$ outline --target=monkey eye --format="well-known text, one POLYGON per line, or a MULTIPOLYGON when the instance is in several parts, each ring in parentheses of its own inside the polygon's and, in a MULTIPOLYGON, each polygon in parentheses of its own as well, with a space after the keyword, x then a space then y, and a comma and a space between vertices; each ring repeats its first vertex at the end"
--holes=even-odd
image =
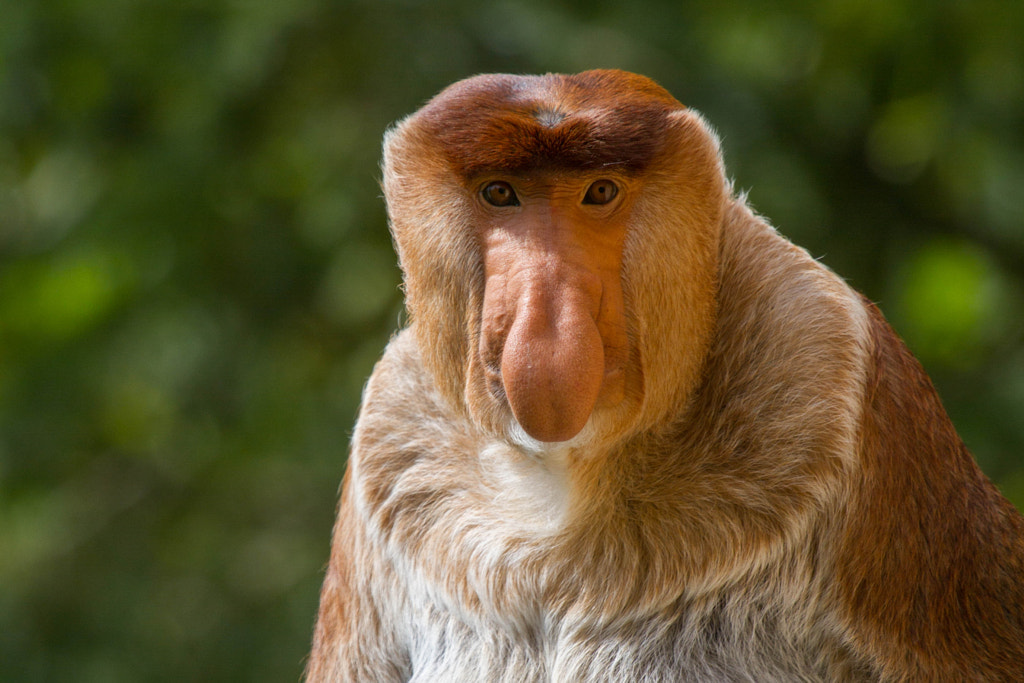
POLYGON ((583 202, 585 204, 603 205, 608 203, 614 199, 618 193, 618 189, 615 183, 609 180, 598 180, 589 187, 584 197, 583 202))
POLYGON ((496 181, 488 184, 483 188, 482 193, 483 198, 490 204, 497 207, 514 206, 519 206, 519 201, 511 185, 502 181, 496 181))

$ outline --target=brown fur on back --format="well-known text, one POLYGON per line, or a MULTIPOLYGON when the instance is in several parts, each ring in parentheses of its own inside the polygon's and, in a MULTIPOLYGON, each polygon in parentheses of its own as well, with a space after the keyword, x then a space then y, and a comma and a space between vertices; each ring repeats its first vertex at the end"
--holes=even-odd
POLYGON ((1024 679, 1024 521, 980 471, 952 426, 929 379, 874 306, 866 303, 871 319, 872 356, 860 438, 861 468, 837 559, 837 589, 859 646, 876 656, 883 670, 895 680, 964 681, 1018 681, 1024 679))

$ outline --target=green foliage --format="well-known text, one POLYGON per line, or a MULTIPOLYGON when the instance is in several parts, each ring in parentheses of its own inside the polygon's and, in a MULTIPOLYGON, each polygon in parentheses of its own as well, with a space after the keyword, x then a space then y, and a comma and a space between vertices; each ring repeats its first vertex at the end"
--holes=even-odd
POLYGON ((339 480, 362 384, 401 314, 400 280, 377 187, 379 139, 388 125, 451 81, 481 71, 543 72, 614 66, 649 74, 706 115, 723 136, 730 171, 760 211, 878 302, 929 369, 965 439, 989 473, 1019 505, 1024 505, 1024 215, 1024 4, 1008 2, 925 3, 908 0, 710 3, 504 0, 496 3, 344 0, 237 1, 13 0, 4 4, 0 26, 0 586, 0 660, 4 681, 296 680, 308 648, 339 480))

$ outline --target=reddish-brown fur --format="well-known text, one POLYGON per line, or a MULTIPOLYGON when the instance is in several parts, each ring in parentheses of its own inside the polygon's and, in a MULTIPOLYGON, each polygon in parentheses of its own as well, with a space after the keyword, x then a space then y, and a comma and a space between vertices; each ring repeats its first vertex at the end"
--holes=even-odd
POLYGON ((453 84, 419 112, 420 125, 434 139, 456 173, 469 178, 483 172, 504 171, 514 173, 540 168, 560 168, 574 171, 612 168, 632 173, 641 172, 659 150, 666 126, 665 114, 681 106, 667 92, 648 79, 630 74, 594 71, 567 81, 556 76, 527 77, 502 75, 486 76, 453 84), (586 116, 592 103, 603 106, 600 94, 613 89, 621 95, 612 114, 596 119, 586 116), (552 86, 558 86, 559 99, 553 102, 550 97, 552 86))
POLYGON ((861 437, 862 473, 854 498, 855 505, 843 530, 837 561, 838 595, 856 627, 859 643, 876 657, 887 674, 912 680, 1012 681, 1024 679, 1024 521, 979 470, 951 424, 926 374, 871 304, 872 365, 861 437))
POLYGON ((1014 681, 1024 679, 1024 521, 980 472, 957 436, 929 380, 875 308, 752 213, 726 182, 716 140, 700 119, 648 79, 619 72, 590 72, 573 76, 482 76, 453 85, 387 135, 384 190, 405 278, 411 325, 392 341, 368 384, 350 456, 307 678, 311 681, 608 681, 751 680, 1014 681), (481 189, 497 180, 522 194, 520 205, 495 207, 481 200, 481 189), (591 182, 615 181, 621 197, 597 208, 582 201, 591 182))

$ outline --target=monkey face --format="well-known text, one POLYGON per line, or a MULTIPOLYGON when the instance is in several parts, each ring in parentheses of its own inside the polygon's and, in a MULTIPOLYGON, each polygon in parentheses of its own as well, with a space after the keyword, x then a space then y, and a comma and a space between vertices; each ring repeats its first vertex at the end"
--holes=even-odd
POLYGON ((422 359, 442 396, 484 431, 512 441, 520 430, 537 442, 549 443, 626 432, 658 420, 695 386, 713 325, 718 225, 725 192, 716 139, 697 117, 649 79, 621 72, 598 71, 569 76, 480 76, 453 85, 391 131, 385 141, 384 186, 392 229, 405 276, 406 298, 422 359))

